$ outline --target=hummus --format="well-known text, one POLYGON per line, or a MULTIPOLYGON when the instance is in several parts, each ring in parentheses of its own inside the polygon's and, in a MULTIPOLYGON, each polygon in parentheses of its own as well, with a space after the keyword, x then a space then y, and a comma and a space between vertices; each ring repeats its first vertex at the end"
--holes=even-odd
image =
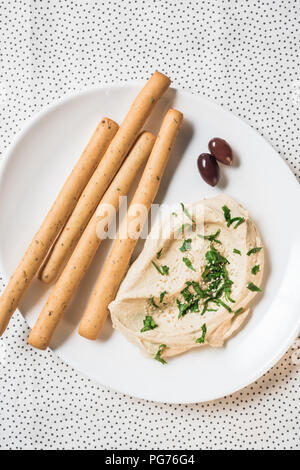
POLYGON ((109 306, 114 327, 149 355, 158 358, 172 356, 207 344, 213 347, 221 347, 234 332, 240 328, 249 314, 249 306, 255 295, 261 291, 264 262, 264 251, 259 233, 248 212, 233 199, 226 195, 219 196, 179 207, 176 211, 157 221, 146 240, 143 251, 130 268, 120 287, 117 297, 109 306))

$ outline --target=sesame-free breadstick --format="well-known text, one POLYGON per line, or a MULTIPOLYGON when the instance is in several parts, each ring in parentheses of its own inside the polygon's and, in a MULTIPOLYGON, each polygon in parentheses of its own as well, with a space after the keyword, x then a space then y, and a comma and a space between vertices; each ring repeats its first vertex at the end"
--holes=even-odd
POLYGON ((176 110, 169 110, 164 119, 157 139, 125 219, 121 226, 118 236, 114 244, 110 255, 105 264, 98 280, 87 308, 80 324, 79 330, 79 334, 87 339, 96 340, 106 320, 108 313, 108 305, 114 300, 122 280, 126 273, 134 249, 138 240, 138 236, 130 236, 129 229, 133 230, 134 235, 140 233, 147 217, 148 212, 154 200, 160 185, 162 177, 183 118, 182 114, 176 110))
POLYGON ((104 193, 108 187, 138 135, 155 105, 170 85, 170 79, 159 72, 155 72, 136 98, 107 151, 81 197, 73 213, 55 244, 46 264, 40 276, 41 280, 46 283, 51 283, 56 279, 63 265, 71 254, 86 226, 92 216, 104 193))
POLYGON ((72 212, 81 194, 91 177, 97 166, 107 149, 109 144, 117 131, 118 125, 113 121, 107 118, 103 118, 97 128, 58 196, 40 228, 34 237, 22 260, 10 280, 0 299, 0 336, 3 334, 12 316, 25 292, 29 286, 40 267, 51 246, 72 212))
MULTIPOLYGON (((100 238, 100 230, 102 226, 99 227, 103 219, 103 229, 106 231, 113 219, 116 212, 119 208, 120 198, 127 195, 139 171, 149 156, 153 147, 156 138, 155 135, 149 132, 144 132, 138 139, 101 201, 96 212, 93 216, 81 237, 71 257, 54 287, 52 292, 37 321, 28 339, 29 344, 38 349, 46 349, 57 326, 64 313, 68 307, 80 283, 91 263, 100 245, 103 238, 100 238)), ((106 233, 101 230, 101 233, 106 233)))

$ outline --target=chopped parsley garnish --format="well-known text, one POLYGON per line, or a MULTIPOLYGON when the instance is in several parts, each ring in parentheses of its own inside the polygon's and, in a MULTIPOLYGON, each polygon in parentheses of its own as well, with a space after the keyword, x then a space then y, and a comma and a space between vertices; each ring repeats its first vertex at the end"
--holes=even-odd
POLYGON ((188 230, 192 229, 192 225, 188 223, 184 223, 186 224, 182 224, 180 228, 178 229, 177 233, 185 233, 183 232, 187 229, 190 229, 188 230))
POLYGON ((181 303, 178 298, 177 301, 176 299, 178 310, 179 308, 179 313, 178 317, 179 319, 185 315, 190 312, 193 313, 198 313, 199 311, 199 299, 195 299, 193 298, 192 300, 186 303, 181 303))
POLYGON ((212 269, 211 268, 211 265, 214 265, 229 264, 229 261, 224 257, 218 251, 213 245, 210 245, 210 250, 207 251, 205 255, 206 260, 209 262, 208 268, 212 269))
POLYGON ((160 307, 155 303, 154 297, 153 296, 149 298, 149 302, 153 307, 158 308, 160 307))
POLYGON ((251 269, 251 273, 254 275, 256 275, 260 270, 260 265, 256 265, 251 269))
POLYGON ((176 299, 177 306, 179 310, 179 313, 178 318, 180 318, 186 314, 187 312, 187 310, 189 306, 190 305, 186 303, 186 304, 180 302, 179 299, 176 299))
POLYGON ((145 332, 157 328, 158 325, 156 325, 152 317, 153 316, 146 316, 144 320, 143 321, 144 326, 141 330, 141 332, 145 332))
POLYGON ((230 295, 231 291, 231 287, 233 283, 232 281, 228 279, 224 284, 224 295, 226 300, 232 302, 230 303, 235 303, 235 300, 232 299, 230 295))
POLYGON ((230 262, 224 257, 211 245, 209 250, 205 256, 208 262, 208 264, 205 268, 202 275, 203 280, 208 283, 208 291, 215 293, 214 298, 219 299, 224 293, 225 299, 231 302, 235 302, 230 296, 233 282, 229 278, 228 272, 227 271, 226 266, 230 262))
POLYGON ((240 308, 234 312, 234 315, 238 315, 243 312, 244 309, 242 307, 240 308))
POLYGON ((249 256, 252 254, 254 254, 258 252, 263 248, 261 247, 255 247, 251 249, 247 252, 248 257, 249 256))
POLYGON ((190 312, 193 313, 198 313, 200 311, 199 308, 199 302, 198 300, 193 303, 191 305, 189 309, 190 312))
POLYGON ((166 294, 167 294, 167 291, 163 291, 162 293, 161 291, 160 298, 160 303, 162 303, 166 294))
POLYGON ((241 255, 242 254, 241 251, 235 248, 233 249, 233 253, 241 255))
POLYGON ((205 312, 208 311, 208 303, 211 302, 223 307, 230 313, 232 313, 232 309, 225 303, 220 299, 211 297, 207 299, 206 299, 204 303, 203 308, 201 312, 201 315, 204 315, 205 312))
POLYGON ((176 217, 178 216, 176 212, 172 212, 172 215, 176 217))
POLYGON ((201 328, 202 330, 202 336, 196 340, 196 343, 201 343, 202 345, 205 341, 205 337, 207 332, 207 329, 206 324, 203 324, 201 328))
POLYGON ((152 262, 153 266, 155 267, 158 272, 162 275, 168 275, 169 273, 169 267, 165 265, 161 266, 158 266, 153 260, 152 262))
POLYGON ((204 238, 202 239, 209 240, 211 242, 215 242, 219 244, 221 244, 221 241, 217 239, 221 231, 219 228, 215 234, 207 235, 204 236, 199 234, 197 236, 200 238, 204 238))
POLYGON ((161 257, 163 249, 162 249, 156 253, 156 258, 159 259, 161 257))
POLYGON ((182 260, 188 268, 194 271, 195 273, 196 271, 191 262, 188 258, 184 257, 183 256, 182 260))
POLYGON ((222 306, 230 313, 232 312, 232 309, 229 307, 231 306, 229 306, 220 299, 217 299, 213 301, 222 306))
POLYGON ((162 358, 161 357, 161 356, 163 352, 167 347, 165 344, 161 344, 159 347, 159 348, 154 359, 158 361, 163 364, 167 364, 167 362, 162 358))
POLYGON ((184 303, 177 298, 177 306, 179 310, 179 318, 190 312, 199 312, 199 300, 203 300, 201 307, 201 316, 207 311, 212 311, 209 304, 213 303, 217 305, 225 308, 228 312, 232 313, 232 309, 226 302, 235 302, 231 297, 231 292, 233 283, 230 279, 226 267, 229 262, 213 245, 211 241, 209 250, 206 252, 205 256, 207 263, 202 274, 202 286, 199 282, 191 281, 186 283, 186 288, 181 291, 184 301, 184 303), (220 298, 224 295, 224 301, 220 298), (190 291, 192 287, 194 291, 190 291))
POLYGON ((208 309, 208 302, 212 300, 210 297, 209 299, 205 300, 205 301, 202 308, 201 315, 202 317, 205 314, 208 309))
POLYGON ((184 288, 181 292, 181 293, 183 297, 186 302, 191 302, 189 301, 193 300, 193 294, 190 292, 188 287, 184 288))
POLYGON ((195 313, 199 312, 199 300, 205 297, 205 294, 198 283, 194 281, 186 283, 186 287, 180 292, 183 297, 186 303, 181 303, 179 299, 177 299, 177 306, 179 310, 179 314, 178 318, 180 318, 186 314, 192 312, 190 313, 195 313), (193 292, 190 291, 189 287, 193 287, 193 292))
POLYGON ((203 290, 201 288, 199 283, 195 281, 189 281, 185 284, 189 287, 190 286, 192 286, 196 293, 197 294, 198 294, 200 298, 204 298, 205 296, 203 290))
POLYGON ((188 211, 185 207, 183 203, 180 203, 183 211, 186 216, 194 223, 195 223, 195 221, 192 217, 188 211))
POLYGON ((229 208, 228 208, 225 204, 222 208, 224 215, 224 217, 227 223, 227 226, 230 226, 231 218, 231 212, 229 208))
POLYGON ((191 250, 191 245, 192 239, 185 239, 183 243, 181 247, 180 246, 180 251, 183 252, 185 252, 191 250))
POLYGON ((227 223, 227 227, 229 227, 235 222, 237 223, 234 225, 234 229, 235 229, 246 220, 242 217, 237 217, 231 218, 231 212, 229 208, 225 205, 222 208, 224 215, 224 217, 227 223))
POLYGON ((235 229, 245 221, 246 220, 242 217, 236 217, 232 219, 231 218, 231 222, 230 225, 235 222, 238 222, 234 225, 234 229, 235 229))
POLYGON ((247 286, 248 289, 254 292, 261 292, 261 289, 252 282, 250 282, 247 286))

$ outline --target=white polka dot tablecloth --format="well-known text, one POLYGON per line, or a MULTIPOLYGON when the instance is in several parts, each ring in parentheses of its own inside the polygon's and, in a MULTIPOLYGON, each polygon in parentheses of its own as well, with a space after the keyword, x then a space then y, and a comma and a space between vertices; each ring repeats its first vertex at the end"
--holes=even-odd
MULTIPOLYGON (((147 79, 156 68, 171 77, 175 86, 203 95, 220 104, 245 120, 271 142, 296 175, 300 179, 300 68, 299 45, 300 4, 298 0, 265 1, 227 0, 200 1, 158 0, 0 0, 1 53, 0 92, 1 127, 0 132, 0 159, 5 159, 6 149, 28 120, 47 105, 68 94, 99 85, 147 79)), ((232 395, 213 402, 183 406, 151 403, 126 396, 103 387, 80 375, 51 352, 37 352, 26 345, 29 329, 21 315, 16 313, 6 333, 0 340, 0 449, 296 449, 300 447, 299 416, 300 381, 300 340, 289 350, 276 366, 254 384, 232 395)))

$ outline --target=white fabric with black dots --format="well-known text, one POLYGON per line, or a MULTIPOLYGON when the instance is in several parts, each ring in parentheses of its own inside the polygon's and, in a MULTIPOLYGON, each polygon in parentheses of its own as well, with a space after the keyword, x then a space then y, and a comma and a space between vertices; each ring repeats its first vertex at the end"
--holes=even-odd
MULTIPOLYGON (((208 97, 244 119, 270 141, 299 179, 300 175, 300 76, 299 39, 300 1, 230 0, 169 1, 149 0, 0 0, 1 55, 0 96, 1 123, 0 136, 0 158, 4 160, 7 147, 29 119, 46 106, 69 93, 100 85, 147 79, 156 68, 169 75, 176 86, 208 97)), ((20 314, 15 314, 7 332, 0 340, 0 449, 273 449, 297 449, 300 441, 299 424, 299 361, 300 339, 273 369, 255 383, 231 396, 210 403, 181 406, 156 404, 132 398, 109 390, 83 377, 50 352, 38 352, 26 345, 29 329, 20 314)))

